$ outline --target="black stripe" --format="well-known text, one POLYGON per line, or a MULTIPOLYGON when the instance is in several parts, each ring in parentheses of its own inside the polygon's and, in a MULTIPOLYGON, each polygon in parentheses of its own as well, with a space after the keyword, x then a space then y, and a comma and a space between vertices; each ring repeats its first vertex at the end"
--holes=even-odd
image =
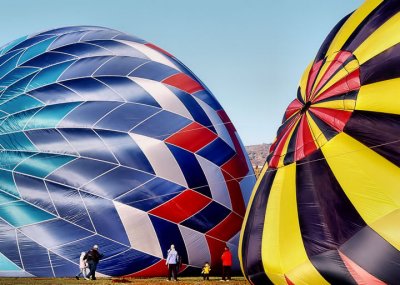
POLYGON ((259 186, 256 191, 252 204, 249 205, 250 209, 247 221, 246 222, 242 242, 242 258, 245 276, 254 284, 273 284, 269 279, 265 273, 262 261, 262 255, 261 248, 265 217, 267 204, 272 184, 276 174, 276 171, 267 170, 265 174, 261 179, 259 186))
POLYGON ((296 187, 299 222, 305 249, 309 257, 319 254, 328 250, 335 249, 346 241, 359 230, 366 225, 365 223, 345 194, 325 159, 321 150, 319 149, 303 159, 297 162, 296 171, 296 187))
POLYGON ((308 112, 318 127, 324 135, 328 141, 329 140, 331 139, 338 134, 338 132, 316 116, 312 113, 312 109, 310 109, 309 112, 308 112))
POLYGON ((340 247, 340 251, 365 270, 374 276, 388 284, 400 284, 400 252, 394 247, 369 227, 367 226, 359 232, 343 245, 340 247))
MULTIPOLYGON (((354 111, 350 119, 344 128, 344 132, 370 148, 374 151, 393 163, 398 166, 400 166, 400 115, 362 111, 354 111)), ((395 89, 393 92, 397 92, 395 89)))
POLYGON ((300 102, 301 103, 304 105, 305 105, 304 98, 303 100, 302 93, 304 96, 305 98, 306 96, 306 90, 303 91, 303 93, 302 92, 300 87, 298 87, 297 92, 297 98, 300 102))
POLYGON ((284 165, 287 165, 293 162, 294 162, 295 151, 296 147, 296 143, 297 133, 299 128, 299 124, 298 122, 289 140, 287 151, 284 158, 284 165))

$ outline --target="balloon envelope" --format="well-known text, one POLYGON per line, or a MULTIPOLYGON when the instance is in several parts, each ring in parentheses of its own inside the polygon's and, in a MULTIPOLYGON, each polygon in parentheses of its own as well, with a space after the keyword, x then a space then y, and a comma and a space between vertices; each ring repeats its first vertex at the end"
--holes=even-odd
POLYGON ((237 133, 227 115, 212 94, 188 69, 169 53, 141 39, 107 28, 80 26, 55 29, 21 38, 0 49, 0 178, 0 276, 74 276, 78 271, 79 255, 96 244, 105 256, 98 266, 99 274, 110 275, 158 276, 166 274, 165 260, 168 248, 174 243, 184 263, 182 269, 188 272, 200 268, 206 260, 216 265, 226 243, 235 249, 245 210, 245 204, 254 182, 253 173, 237 133))
POLYGON ((241 263, 247 278, 254 284, 398 284, 400 279, 400 238, 399 234, 400 202, 399 182, 400 178, 400 102, 399 98, 400 78, 400 31, 400 5, 398 1, 366 1, 360 8, 339 22, 326 39, 313 62, 309 65, 301 79, 296 99, 291 103, 286 111, 261 176, 256 185, 244 224, 240 247, 241 263))

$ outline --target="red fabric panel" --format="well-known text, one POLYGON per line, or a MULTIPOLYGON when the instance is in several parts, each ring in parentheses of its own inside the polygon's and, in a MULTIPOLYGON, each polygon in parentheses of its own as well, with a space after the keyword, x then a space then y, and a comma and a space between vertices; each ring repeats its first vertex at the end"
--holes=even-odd
POLYGON ((360 285, 386 285, 386 283, 380 280, 366 271, 349 258, 345 255, 342 252, 338 251, 340 256, 342 259, 345 265, 355 281, 360 285))
POLYGON ((194 191, 189 189, 184 191, 172 199, 165 203, 149 211, 149 213, 160 217, 176 223, 179 223, 190 217, 202 209, 211 202, 211 199, 194 191), (190 208, 186 206, 190 204, 190 208))
POLYGON ((225 242, 218 240, 212 237, 205 235, 210 250, 211 262, 211 268, 215 267, 220 268, 221 268, 222 261, 221 263, 221 257, 224 251, 226 244, 225 242))
MULTIPOLYGON (((168 274, 168 268, 165 264, 166 259, 162 259, 148 268, 142 270, 135 273, 124 276, 125 277, 146 277, 163 276, 167 276, 168 274)), ((179 272, 181 272, 187 268, 187 265, 182 264, 180 268, 179 272)))
POLYGON ((173 86, 186 92, 190 94, 192 94, 196 92, 204 89, 200 84, 192 78, 187 75, 183 73, 179 73, 174 75, 173 75, 162 81, 162 83, 164 83, 173 86))
POLYGON ((309 73, 308 78, 306 92, 306 102, 310 100, 311 96, 312 87, 320 69, 322 65, 323 61, 324 60, 321 60, 319 61, 313 65, 309 73))
POLYGON ((284 274, 285 278, 285 279, 288 285, 295 285, 295 283, 294 283, 285 275, 284 274))
POLYGON ((286 120, 294 114, 302 109, 303 105, 298 99, 294 99, 289 105, 286 110, 285 115, 285 120, 286 120))
POLYGON ((331 77, 342 65, 351 55, 352 57, 352 53, 345 51, 340 51, 336 56, 334 60, 333 60, 318 84, 316 88, 314 93, 318 93, 319 90, 331 77))
POLYGON ((165 142, 178 146, 188 151, 195 152, 202 148, 214 140, 217 136, 217 135, 202 125, 196 122, 193 122, 187 126, 171 136, 165 140, 165 142))
POLYGON ((151 43, 146 43, 145 45, 164 54, 170 57, 174 57, 174 56, 163 49, 151 43))
POLYGON ((296 142, 295 159, 296 161, 301 159, 305 157, 317 149, 317 146, 314 140, 309 127, 305 116, 302 116, 302 117, 299 124, 299 128, 297 133, 296 142))
POLYGON ((212 229, 206 233, 208 235, 216 238, 222 240, 228 240, 231 238, 240 231, 243 220, 243 217, 240 216, 235 213, 231 212, 225 219, 212 229))
POLYGON ((333 96, 347 93, 347 92, 359 89, 360 87, 359 68, 340 80, 334 84, 317 97, 313 102, 315 103, 319 101, 333 96))
POLYGON ((309 110, 319 118, 328 124, 332 127, 339 132, 343 130, 346 124, 350 118, 353 112, 349 111, 338 110, 332 109, 315 107, 311 107, 309 110))
POLYGON ((244 216, 245 212, 245 206, 239 182, 232 178, 229 174, 224 171, 222 171, 228 190, 232 206, 232 210, 241 216, 244 216))

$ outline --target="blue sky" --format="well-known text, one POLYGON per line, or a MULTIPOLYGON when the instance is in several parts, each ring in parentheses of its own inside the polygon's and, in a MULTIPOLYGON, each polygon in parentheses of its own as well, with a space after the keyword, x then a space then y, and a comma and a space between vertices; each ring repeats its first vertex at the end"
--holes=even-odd
POLYGON ((0 20, 0 46, 21 36, 52 28, 73 25, 97 25, 116 29, 126 33, 135 35, 155 44, 173 54, 193 71, 212 91, 226 111, 235 125, 245 145, 273 142, 275 134, 287 105, 295 98, 298 82, 304 69, 314 57, 325 37, 337 22, 360 5, 362 0, 223 0, 97 0, 70 0, 66 1, 44 0, 7 1, 2 3, 2 16, 0 20))

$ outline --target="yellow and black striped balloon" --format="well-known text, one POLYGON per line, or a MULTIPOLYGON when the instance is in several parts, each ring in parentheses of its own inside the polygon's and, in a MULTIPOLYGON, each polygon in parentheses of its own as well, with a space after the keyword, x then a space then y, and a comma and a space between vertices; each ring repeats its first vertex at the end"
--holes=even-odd
POLYGON ((291 103, 285 113, 265 166, 255 187, 250 201, 242 231, 239 251, 242 268, 247 279, 253 284, 400 284, 400 71, 400 0, 367 0, 362 6, 337 24, 323 43, 314 61, 307 67, 301 80, 296 99, 291 103))

